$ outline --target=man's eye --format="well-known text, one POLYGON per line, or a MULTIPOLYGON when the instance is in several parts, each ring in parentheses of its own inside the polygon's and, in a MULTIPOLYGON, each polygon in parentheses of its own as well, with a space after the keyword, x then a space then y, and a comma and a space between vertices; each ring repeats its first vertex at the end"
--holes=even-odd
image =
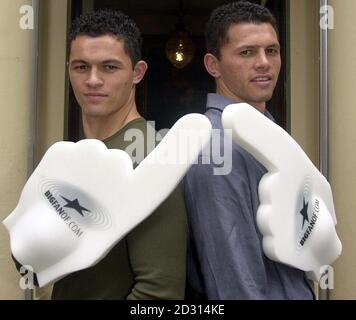
POLYGON ((243 50, 245 51, 241 51, 240 54, 241 56, 246 57, 253 55, 252 54, 252 50, 243 50))
POLYGON ((105 65, 105 67, 104 68, 108 71, 114 71, 118 69, 117 66, 111 65, 105 65))
POLYGON ((88 68, 88 66, 87 65, 78 65, 74 67, 74 70, 84 72, 82 71, 86 71, 88 68))
POLYGON ((271 49, 267 49, 267 54, 270 55, 277 55, 279 52, 280 51, 274 48, 269 48, 271 49))

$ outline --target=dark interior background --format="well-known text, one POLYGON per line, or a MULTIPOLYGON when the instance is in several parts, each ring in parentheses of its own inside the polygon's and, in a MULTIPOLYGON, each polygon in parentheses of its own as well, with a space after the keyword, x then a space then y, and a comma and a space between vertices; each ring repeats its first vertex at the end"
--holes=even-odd
MULTIPOLYGON (((184 15, 183 22, 196 46, 195 54, 192 62, 186 67, 182 69, 177 69, 172 66, 165 55, 165 44, 175 30, 175 26, 178 21, 179 7, 179 0, 155 0, 151 1, 141 0, 95 0, 93 9, 106 8, 116 8, 122 10, 136 21, 142 33, 144 41, 143 48, 143 58, 150 66, 144 79, 137 89, 137 100, 139 111, 147 120, 155 121, 156 129, 169 128, 183 115, 194 112, 204 113, 207 92, 214 92, 215 88, 213 80, 204 69, 203 61, 205 51, 204 30, 205 24, 212 10, 218 6, 231 1, 215 0, 182 0, 184 15)), ((268 104, 268 108, 280 126, 286 128, 285 62, 286 42, 286 22, 285 17, 286 7, 285 0, 252 0, 251 2, 262 3, 266 5, 276 17, 279 26, 282 51, 282 69, 273 99, 268 104)), ((69 103, 69 113, 68 136, 69 140, 76 141, 81 138, 81 126, 80 109, 74 97, 72 90, 70 90, 69 103)), ((71 16, 72 20, 83 12, 86 7, 85 0, 72 0, 71 7, 71 16)))

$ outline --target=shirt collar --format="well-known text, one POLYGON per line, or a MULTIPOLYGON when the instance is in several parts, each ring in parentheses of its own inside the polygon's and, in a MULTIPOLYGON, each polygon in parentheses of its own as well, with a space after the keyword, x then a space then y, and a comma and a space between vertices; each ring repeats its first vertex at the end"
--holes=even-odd
MULTIPOLYGON (((214 93, 209 93, 207 99, 207 104, 206 109, 218 109, 222 112, 228 105, 238 103, 238 102, 230 98, 214 93)), ((270 120, 274 121, 274 119, 267 109, 266 108, 264 115, 268 117, 270 120)))

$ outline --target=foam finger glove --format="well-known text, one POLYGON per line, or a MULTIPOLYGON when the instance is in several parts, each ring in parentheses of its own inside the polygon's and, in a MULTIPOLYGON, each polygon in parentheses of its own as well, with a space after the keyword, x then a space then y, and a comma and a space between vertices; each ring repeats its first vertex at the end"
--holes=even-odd
POLYGON ((192 114, 183 117, 176 123, 159 144, 141 163, 134 171, 132 162, 128 154, 120 150, 108 150, 104 144, 97 140, 83 140, 77 143, 65 142, 58 142, 49 149, 34 172, 26 183, 17 206, 14 210, 3 222, 10 233, 11 250, 17 261, 23 265, 31 266, 37 276, 38 283, 41 287, 59 279, 70 273, 92 266, 102 259, 117 242, 152 213, 175 188, 190 166, 196 159, 203 146, 208 142, 211 134, 211 124, 204 115, 192 114), (180 139, 183 133, 184 139, 180 139))
POLYGON ((263 250, 270 259, 289 265, 307 272, 310 279, 319 280, 325 267, 335 261, 341 253, 342 246, 335 229, 336 219, 331 188, 328 182, 289 134, 250 105, 242 103, 231 105, 225 108, 222 118, 224 129, 230 129, 234 140, 256 158, 268 171, 261 180, 259 186, 259 193, 260 205, 257 212, 257 225, 263 237, 263 250))

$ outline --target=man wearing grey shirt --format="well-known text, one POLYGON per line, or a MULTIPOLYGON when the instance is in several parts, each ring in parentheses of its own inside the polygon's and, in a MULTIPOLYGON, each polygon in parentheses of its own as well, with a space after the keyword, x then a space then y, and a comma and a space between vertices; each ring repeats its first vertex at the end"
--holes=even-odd
POLYGON ((265 256, 262 249, 262 237, 256 225, 256 213, 259 205, 258 192, 258 183, 267 170, 247 152, 224 135, 221 120, 222 112, 227 105, 238 102, 247 102, 272 120, 272 116, 266 111, 266 103, 272 96, 278 77, 281 65, 280 48, 276 23, 274 18, 267 8, 244 1, 227 4, 214 10, 207 25, 206 34, 208 52, 204 59, 205 66, 209 74, 216 79, 216 94, 208 94, 206 115, 212 123, 213 128, 220 131, 217 144, 213 135, 210 152, 203 152, 199 160, 199 164, 192 167, 184 180, 185 197, 191 231, 191 243, 188 264, 188 280, 193 290, 209 299, 313 299, 314 295, 310 286, 307 282, 303 271, 272 261, 265 256), (216 154, 223 155, 228 165, 214 162, 216 154))

